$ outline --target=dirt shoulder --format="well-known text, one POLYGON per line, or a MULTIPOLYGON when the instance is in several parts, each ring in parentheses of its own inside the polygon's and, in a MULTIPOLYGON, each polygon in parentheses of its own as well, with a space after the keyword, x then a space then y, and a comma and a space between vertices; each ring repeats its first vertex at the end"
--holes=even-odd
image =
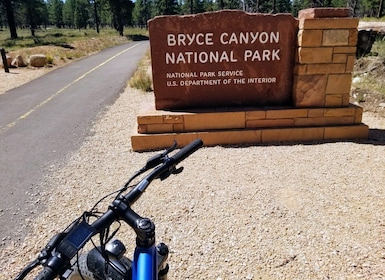
MULTIPOLYGON (((385 201, 384 144, 385 119, 369 112, 364 114, 364 122, 379 132, 378 137, 363 141, 348 141, 317 143, 284 143, 280 145, 260 145, 245 147, 213 147, 200 149, 183 163, 184 171, 163 181, 155 181, 133 208, 142 215, 152 218, 156 224, 158 241, 167 243, 170 248, 170 279, 384 279, 385 273, 384 224, 385 201)), ((53 166, 44 183, 45 193, 30 198, 37 203, 43 203, 49 211, 44 212, 36 219, 25 219, 31 234, 24 240, 0 249, 0 279, 10 279, 29 261, 33 258, 55 232, 63 229, 75 218, 106 194, 121 187, 130 175, 140 168, 153 153, 136 153, 131 150, 130 135, 135 127, 137 113, 142 104, 152 100, 154 95, 127 88, 117 101, 103 113, 93 127, 93 134, 83 143, 82 147, 63 163, 53 166)), ((128 252, 132 252, 134 241, 133 232, 123 225, 118 237, 127 245, 128 252)), ((110 202, 111 198, 98 208, 103 211, 110 202)))
POLYGON ((0 69, 0 95, 11 89, 16 88, 45 74, 55 69, 56 67, 47 68, 42 68, 11 68, 9 73, 5 73, 4 69, 0 69))
MULTIPOLYGON (((245 147, 213 147, 201 149, 185 161, 183 172, 164 181, 156 181, 134 207, 141 215, 151 217, 156 222, 158 241, 170 245, 170 279, 385 279, 385 256, 384 239, 385 219, 385 172, 385 120, 382 110, 377 108, 377 97, 365 97, 363 122, 371 127, 370 140, 306 143, 283 143, 279 145, 260 145, 245 147)), ((39 251, 53 234, 63 229, 75 218, 106 194, 121 187, 129 176, 139 169, 153 153, 136 153, 131 150, 130 136, 135 127, 137 113, 142 104, 152 100, 154 95, 127 88, 117 101, 101 115, 94 126, 92 135, 83 143, 82 147, 62 163, 53 166, 44 183, 45 192, 31 198, 35 203, 44 204, 48 210, 33 220, 26 218, 24 226, 28 226, 30 234, 24 241, 0 247, 0 279, 12 279, 39 251)), ((119 236, 128 247, 128 252, 132 252, 134 240, 132 231, 123 226, 119 236)), ((30 73, 19 72, 18 83, 30 73)), ((98 210, 104 210, 110 202, 109 198, 98 210)))

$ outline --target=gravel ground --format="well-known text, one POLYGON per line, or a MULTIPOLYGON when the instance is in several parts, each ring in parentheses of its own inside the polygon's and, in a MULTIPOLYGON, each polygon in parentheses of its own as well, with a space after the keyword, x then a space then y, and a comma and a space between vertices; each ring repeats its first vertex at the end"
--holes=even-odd
POLYGON ((10 68, 7 74, 0 64, 0 95, 11 89, 15 88, 35 79, 41 76, 54 69, 54 68, 45 67, 41 68, 32 68, 28 67, 24 68, 10 68))
MULTIPOLYGON (((385 171, 385 118, 366 112, 363 119, 371 128, 371 139, 367 141, 347 141, 326 143, 263 145, 244 147, 215 147, 203 148, 184 161, 184 172, 165 181, 155 181, 134 207, 141 215, 151 217, 156 223, 158 240, 168 244, 171 252, 169 262, 171 268, 168 279, 385 279, 385 171)), ((100 115, 91 135, 79 150, 66 159, 64 163, 53 165, 43 185, 44 193, 31 194, 31 200, 38 204, 45 204, 50 213, 43 213, 36 219, 27 221, 30 233, 24 242, 13 244, 1 250, 0 279, 12 279, 23 266, 36 255, 54 233, 62 229, 85 210, 90 209, 97 200, 109 192, 122 186, 131 174, 140 168, 154 152, 136 153, 131 150, 130 135, 135 126, 135 118, 141 103, 152 100, 152 94, 145 94, 128 87, 114 105, 100 115)), ((124 240, 130 252, 133 248, 134 238, 132 231, 124 226, 119 237, 124 240)), ((110 199, 99 210, 104 210, 110 199)))

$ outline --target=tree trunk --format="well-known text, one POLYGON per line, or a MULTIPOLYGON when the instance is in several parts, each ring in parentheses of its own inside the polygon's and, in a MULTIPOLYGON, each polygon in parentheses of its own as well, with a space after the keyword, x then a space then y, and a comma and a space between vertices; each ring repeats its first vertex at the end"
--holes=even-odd
POLYGON ((378 14, 378 18, 381 18, 383 15, 383 10, 384 0, 380 0, 379 9, 378 14))
POLYGON ((94 8, 95 20, 96 30, 99 35, 100 30, 99 32, 99 18, 97 8, 97 2, 98 1, 94 0, 94 8))
POLYGON ((6 12, 8 24, 10 30, 10 34, 12 39, 17 39, 18 37, 16 29, 15 18, 13 9, 12 5, 11 0, 1 0, 1 1, 3 4, 6 12))

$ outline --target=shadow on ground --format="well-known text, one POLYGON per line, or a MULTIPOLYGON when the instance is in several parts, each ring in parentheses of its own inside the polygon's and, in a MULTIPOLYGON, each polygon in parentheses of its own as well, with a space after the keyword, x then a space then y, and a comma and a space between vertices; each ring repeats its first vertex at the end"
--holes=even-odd
POLYGON ((149 37, 141 34, 130 34, 132 35, 128 35, 127 37, 129 40, 136 41, 140 41, 149 40, 149 37))

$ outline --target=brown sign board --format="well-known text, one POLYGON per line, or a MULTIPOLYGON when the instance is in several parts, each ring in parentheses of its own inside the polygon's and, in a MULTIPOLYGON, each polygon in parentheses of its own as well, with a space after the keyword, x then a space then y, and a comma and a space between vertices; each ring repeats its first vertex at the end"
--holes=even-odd
POLYGON ((157 109, 173 109, 251 106, 291 105, 292 82, 298 22, 289 14, 255 14, 232 10, 223 11, 184 16, 160 16, 149 21, 149 28, 155 102, 157 109))

